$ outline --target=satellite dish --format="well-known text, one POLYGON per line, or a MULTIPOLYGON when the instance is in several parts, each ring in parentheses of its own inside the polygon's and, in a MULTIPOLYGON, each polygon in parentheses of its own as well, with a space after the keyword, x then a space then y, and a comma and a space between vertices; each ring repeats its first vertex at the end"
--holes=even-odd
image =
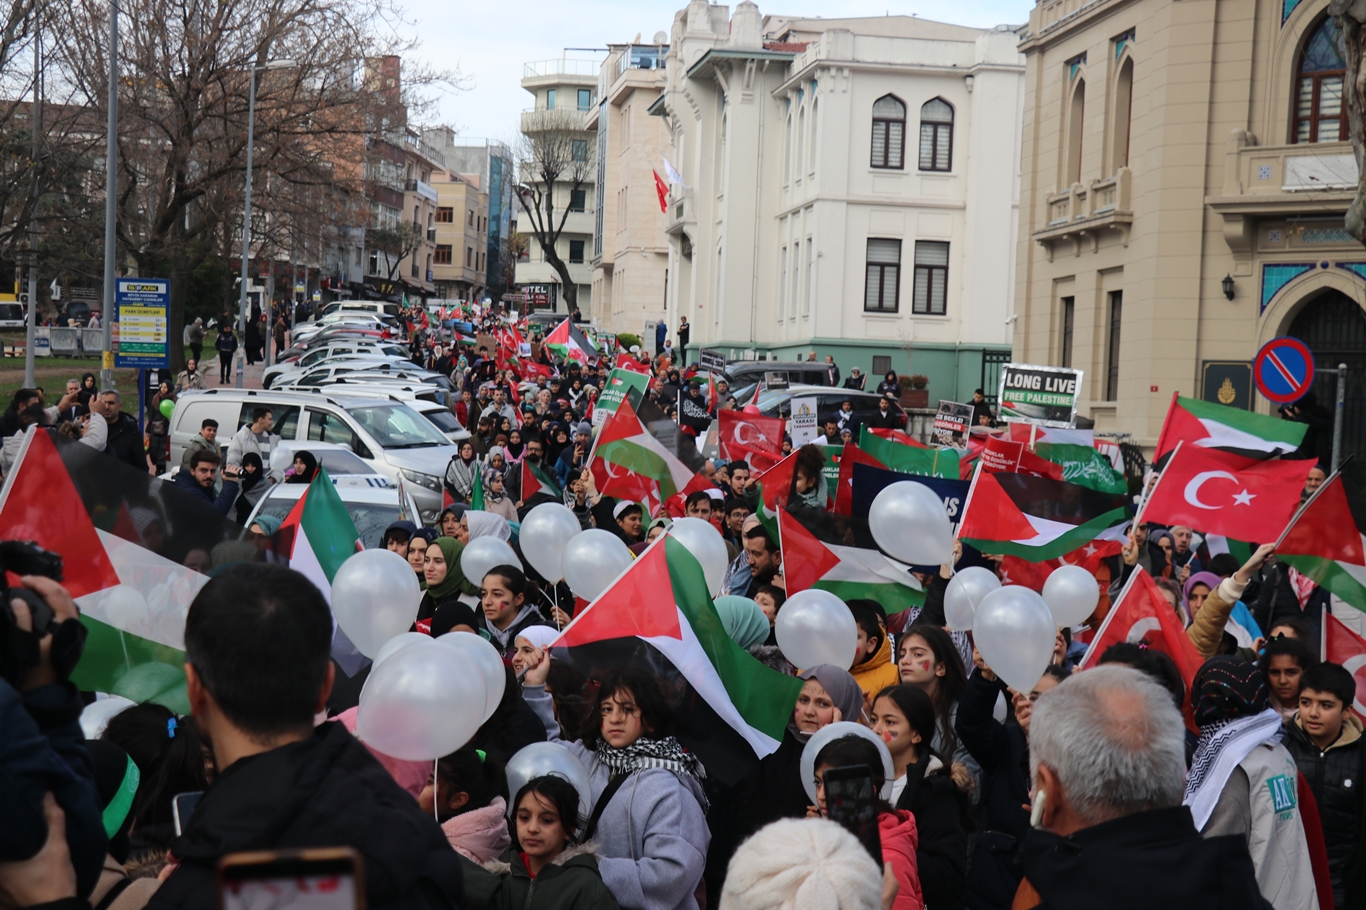
POLYGON ((662 45, 667 43, 668 37, 664 31, 657 31, 653 37, 653 43, 657 45, 662 45))

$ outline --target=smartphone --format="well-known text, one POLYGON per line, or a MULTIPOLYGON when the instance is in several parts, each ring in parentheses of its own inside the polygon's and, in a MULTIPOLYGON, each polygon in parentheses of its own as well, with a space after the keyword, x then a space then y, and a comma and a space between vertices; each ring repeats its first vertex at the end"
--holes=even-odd
POLYGON ((217 866, 218 910, 364 910, 363 866, 360 855, 349 846, 310 849, 230 853, 221 858, 217 866))
POLYGON ((174 796, 172 802, 174 829, 176 836, 182 835, 203 795, 203 791, 195 791, 181 793, 174 796))
POLYGON ((856 836, 881 869, 883 861, 878 823, 878 795, 875 789, 870 768, 865 764, 826 769, 823 776, 827 818, 840 824, 856 836))

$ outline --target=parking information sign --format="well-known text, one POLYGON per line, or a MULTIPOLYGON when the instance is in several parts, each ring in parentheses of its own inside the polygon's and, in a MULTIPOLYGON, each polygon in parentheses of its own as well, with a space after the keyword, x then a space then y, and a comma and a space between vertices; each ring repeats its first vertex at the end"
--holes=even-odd
POLYGON ((115 304, 117 316, 119 345, 114 365, 119 368, 169 368, 168 325, 169 281, 165 279, 145 278, 129 278, 117 280, 115 304))
POLYGON ((1009 363, 1002 366, 999 398, 1000 418, 1061 428, 1074 427, 1083 377, 1083 370, 1045 366, 1009 363))

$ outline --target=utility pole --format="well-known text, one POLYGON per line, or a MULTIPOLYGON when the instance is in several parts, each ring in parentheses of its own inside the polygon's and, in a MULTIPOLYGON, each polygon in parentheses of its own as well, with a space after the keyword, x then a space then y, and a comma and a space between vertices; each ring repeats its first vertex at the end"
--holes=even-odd
POLYGON ((101 388, 113 388, 113 376, 112 327, 115 315, 116 205, 117 130, 118 53, 118 0, 110 0, 110 21, 106 170, 106 195, 103 275, 102 350, 101 388))
MULTIPOLYGON (((37 210, 40 196, 40 135, 43 124, 41 92, 42 75, 41 64, 41 34, 38 23, 41 19, 36 17, 34 39, 34 101, 30 119, 32 138, 32 163, 34 168, 29 238, 30 258, 28 281, 28 301, 25 314, 25 361, 24 388, 34 388, 36 384, 35 371, 35 310, 38 297, 38 246, 39 238, 37 210)), ((36 15, 41 16, 41 7, 36 15)))

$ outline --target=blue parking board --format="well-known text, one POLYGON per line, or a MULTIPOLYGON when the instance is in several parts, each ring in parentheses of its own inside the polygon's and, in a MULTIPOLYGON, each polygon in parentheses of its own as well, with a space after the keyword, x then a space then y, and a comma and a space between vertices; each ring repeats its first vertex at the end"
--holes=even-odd
POLYGON ((168 326, 169 322, 169 281, 165 279, 147 278, 118 279, 115 302, 118 327, 118 348, 115 365, 120 368, 169 368, 168 326))

